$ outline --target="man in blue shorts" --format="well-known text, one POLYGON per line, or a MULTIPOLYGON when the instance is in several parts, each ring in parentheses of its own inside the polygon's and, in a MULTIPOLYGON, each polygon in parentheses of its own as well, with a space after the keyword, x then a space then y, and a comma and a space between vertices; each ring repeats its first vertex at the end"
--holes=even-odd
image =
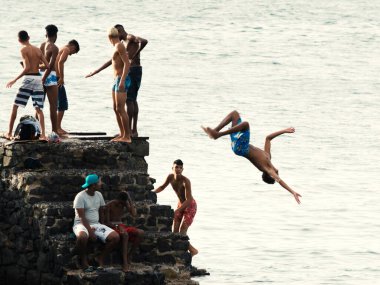
POLYGON ((265 145, 263 150, 250 144, 250 127, 248 122, 242 121, 238 112, 237 111, 233 111, 225 117, 217 127, 213 129, 208 127, 202 127, 211 139, 218 139, 218 138, 229 134, 231 138, 231 146, 233 151, 236 155, 245 157, 258 169, 263 172, 262 178, 265 183, 274 184, 276 180, 282 187, 291 193, 299 204, 301 203, 299 197, 303 197, 302 196, 290 188, 278 175, 278 171, 271 162, 271 140, 276 137, 285 133, 295 133, 295 128, 288 128, 271 134, 266 137, 265 145), (228 123, 232 123, 232 127, 225 131, 221 131, 228 123))
POLYGON ((81 259, 82 266, 85 272, 91 272, 95 270, 93 266, 89 266, 86 253, 88 240, 95 241, 98 239, 105 243, 105 246, 101 254, 96 259, 99 264, 98 269, 103 269, 105 256, 120 242, 119 234, 112 229, 101 223, 105 221, 105 208, 106 204, 102 195, 98 190, 100 189, 100 178, 95 174, 91 174, 86 177, 85 182, 82 186, 83 191, 79 192, 74 199, 73 207, 75 210, 75 216, 73 230, 77 238, 76 243, 76 247, 81 259))
POLYGON ((70 40, 68 44, 61 48, 58 53, 55 64, 55 69, 57 74, 58 84, 58 103, 57 126, 57 131, 59 135, 66 135, 67 131, 63 130, 61 125, 65 111, 68 110, 68 103, 65 86, 64 85, 64 65, 68 58, 70 56, 79 52, 80 48, 79 43, 75 40, 70 40))

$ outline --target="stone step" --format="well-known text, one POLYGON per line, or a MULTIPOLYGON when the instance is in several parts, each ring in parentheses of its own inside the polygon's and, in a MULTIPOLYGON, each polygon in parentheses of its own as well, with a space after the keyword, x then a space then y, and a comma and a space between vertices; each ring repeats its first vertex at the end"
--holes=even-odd
MULTIPOLYGON (((33 225, 34 230, 40 235, 47 238, 51 235, 60 234, 72 232, 72 227, 75 213, 74 211, 72 202, 66 201, 68 202, 42 202, 34 204, 32 209, 33 225)), ((125 213, 122 220, 125 224, 139 228, 145 231, 170 232, 171 230, 174 212, 170 206, 153 204, 150 200, 145 201, 135 202, 136 209, 137 213, 136 217, 132 217, 129 213, 125 213)))
POLYGON ((64 170, 52 170, 20 171, 16 173, 9 174, 7 179, 3 179, 8 190, 13 191, 20 191, 25 192, 25 197, 28 203, 34 203, 44 201, 73 201, 76 194, 82 190, 81 186, 84 182, 84 178, 91 173, 96 173, 100 176, 102 183, 101 191, 105 199, 114 199, 121 190, 128 190, 133 200, 137 201, 150 200, 157 202, 157 195, 149 190, 154 189, 153 183, 156 181, 150 178, 146 173, 138 171, 97 170, 85 169, 66 169, 64 170))
POLYGON ((39 159, 45 169, 66 169, 77 168, 100 169, 121 169, 147 172, 147 164, 144 157, 149 155, 149 145, 146 139, 133 139, 132 144, 120 143, 116 143, 98 140, 90 140, 86 141, 73 139, 67 139, 60 143, 44 143, 39 141, 27 142, 21 142, 10 144, 4 144, 0 145, 0 158, 3 162, 2 168, 16 170, 24 168, 24 163, 26 159, 30 157, 39 159))

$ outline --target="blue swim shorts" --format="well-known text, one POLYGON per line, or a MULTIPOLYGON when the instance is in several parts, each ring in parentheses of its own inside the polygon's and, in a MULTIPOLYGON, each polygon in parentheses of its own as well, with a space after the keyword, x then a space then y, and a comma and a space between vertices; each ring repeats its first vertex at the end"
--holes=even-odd
POLYGON ((62 85, 58 87, 58 102, 57 107, 58 111, 64 111, 68 110, 68 102, 66 92, 64 85, 62 85))
POLYGON ((131 84, 127 92, 127 101, 136 101, 137 99, 138 91, 140 87, 141 83, 142 75, 142 67, 140 66, 132 66, 134 67, 130 67, 129 75, 128 75, 131 79, 131 84))
MULTIPOLYGON (((112 87, 112 91, 116 92, 120 92, 119 89, 119 85, 121 78, 122 77, 117 76, 114 81, 114 83, 112 87)), ((128 76, 126 78, 124 84, 125 82, 125 90, 128 91, 131 85, 131 79, 128 73, 128 76)))
MULTIPOLYGON (((230 134, 231 142, 231 147, 233 151, 236 155, 247 157, 249 152, 250 132, 248 128, 247 130, 241 131, 234 133, 230 134)), ((239 117, 238 123, 239 125, 242 121, 239 117)))

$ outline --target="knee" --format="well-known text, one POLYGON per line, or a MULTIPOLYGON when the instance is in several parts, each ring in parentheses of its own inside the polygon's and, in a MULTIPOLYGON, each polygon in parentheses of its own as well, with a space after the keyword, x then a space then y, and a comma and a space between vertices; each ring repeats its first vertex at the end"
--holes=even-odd
POLYGON ((123 113, 121 112, 125 111, 124 104, 117 104, 115 107, 115 111, 118 113, 123 113))
POLYGON ((240 117, 239 112, 237 110, 233 110, 231 113, 231 115, 235 118, 236 118, 240 117))
POLYGON ((114 244, 119 242, 120 240, 119 234, 116 232, 112 232, 112 234, 111 232, 107 238, 107 242, 113 243, 114 244))
POLYGON ((249 123, 246 121, 242 122, 241 125, 242 125, 244 129, 249 129, 250 127, 249 123))
POLYGON ((83 231, 78 234, 80 235, 77 235, 77 242, 82 243, 86 243, 88 239, 88 235, 84 232, 83 231))

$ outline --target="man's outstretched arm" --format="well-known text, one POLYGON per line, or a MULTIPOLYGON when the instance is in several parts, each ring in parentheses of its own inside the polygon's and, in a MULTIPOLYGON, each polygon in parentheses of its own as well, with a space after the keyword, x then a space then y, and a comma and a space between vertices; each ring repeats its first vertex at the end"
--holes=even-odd
POLYGON ((170 176, 172 175, 168 175, 168 176, 163 184, 154 190, 151 191, 155 193, 160 193, 162 191, 169 185, 170 181, 170 176))
POLYGON ((269 172, 268 170, 268 174, 275 180, 285 189, 291 193, 294 197, 298 204, 302 203, 301 202, 299 198, 302 197, 301 195, 290 188, 278 175, 274 170, 270 170, 269 172))
POLYGON ((89 73, 89 74, 84 77, 86 78, 90 77, 96 74, 110 66, 112 64, 112 60, 109 60, 100 67, 94 71, 89 73))
POLYGON ((271 140, 278 136, 283 134, 286 133, 294 133, 295 131, 296 130, 292 127, 291 127, 284 129, 273 133, 267 136, 265 142, 264 150, 270 155, 271 147, 271 140))

